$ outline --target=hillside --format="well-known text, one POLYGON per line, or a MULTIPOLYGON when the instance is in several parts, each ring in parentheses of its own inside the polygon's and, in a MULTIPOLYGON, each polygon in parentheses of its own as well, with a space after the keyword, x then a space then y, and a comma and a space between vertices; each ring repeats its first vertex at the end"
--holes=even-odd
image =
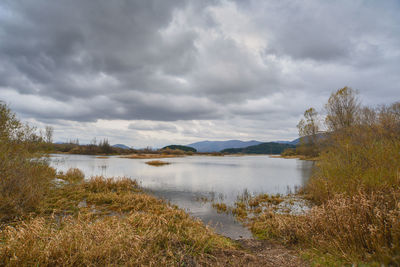
POLYGON ((181 150, 187 152, 197 152, 197 150, 195 148, 187 146, 177 145, 168 145, 170 146, 166 146, 162 148, 162 150, 167 149, 177 150, 181 150))
POLYGON ((255 140, 249 141, 231 140, 227 140, 229 141, 203 141, 194 143, 187 145, 187 146, 195 148, 198 152, 219 152, 225 149, 232 148, 243 148, 245 147, 257 145, 263 143, 255 140))
POLYGON ((124 149, 131 149, 131 148, 123 144, 116 144, 111 147, 114 147, 124 149))
POLYGON ((220 152, 225 153, 236 153, 255 154, 281 154, 285 149, 290 148, 295 148, 295 145, 287 144, 283 144, 272 142, 266 142, 268 143, 263 143, 256 145, 243 148, 233 148, 225 149, 220 152))

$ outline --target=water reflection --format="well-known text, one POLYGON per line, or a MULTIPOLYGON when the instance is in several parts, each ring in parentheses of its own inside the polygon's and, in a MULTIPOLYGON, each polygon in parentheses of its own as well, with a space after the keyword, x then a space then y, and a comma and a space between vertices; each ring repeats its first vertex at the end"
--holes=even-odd
POLYGON ((220 157, 195 156, 183 158, 162 159, 172 164, 159 167, 145 165, 146 159, 125 159, 116 157, 98 158, 94 156, 76 155, 52 155, 51 164, 59 170, 65 171, 70 168, 79 168, 84 172, 87 178, 96 175, 102 175, 108 177, 126 176, 137 180, 141 186, 155 195, 163 198, 180 207, 207 224, 211 224, 220 233, 233 238, 243 237, 247 238, 252 235, 238 223, 234 219, 231 215, 217 213, 211 206, 210 200, 218 202, 222 202, 232 206, 237 197, 246 191, 250 194, 268 193, 273 194, 285 194, 304 184, 308 180, 313 162, 290 159, 270 158, 266 156, 220 157))

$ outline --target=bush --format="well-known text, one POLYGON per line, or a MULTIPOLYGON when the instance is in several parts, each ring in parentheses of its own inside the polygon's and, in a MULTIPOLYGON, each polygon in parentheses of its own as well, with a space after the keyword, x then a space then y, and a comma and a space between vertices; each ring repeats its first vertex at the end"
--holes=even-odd
POLYGON ((316 206, 307 214, 298 216, 265 212, 259 216, 252 219, 251 230, 257 237, 265 239, 277 239, 289 244, 300 244, 309 248, 318 248, 319 253, 326 256, 330 255, 342 263, 370 262, 377 262, 395 266, 400 265, 400 209, 398 201, 400 194, 398 190, 393 190, 389 192, 367 194, 361 191, 357 192, 353 196, 337 195, 320 206, 316 206))
MULTIPOLYGON (((318 142, 320 155, 312 176, 303 190, 316 205, 311 211, 299 216, 277 213, 267 210, 252 219, 251 228, 254 234, 261 238, 270 238, 282 240, 286 243, 301 245, 312 250, 314 254, 319 254, 340 262, 325 261, 324 265, 341 265, 360 262, 385 264, 396 266, 400 265, 400 109, 400 102, 374 109, 361 107, 353 90, 346 87, 332 94, 327 105, 326 127, 330 132, 324 134, 323 142, 318 142)), ((307 154, 307 147, 300 146, 296 152, 307 154)))
POLYGON ((296 156, 297 154, 296 149, 292 148, 288 148, 284 150, 281 154, 281 156, 288 157, 292 156, 296 156))
POLYGON ((21 123, 6 105, 0 102, 0 221, 6 221, 25 214, 29 212, 34 211, 46 192, 51 180, 55 177, 55 170, 49 167, 45 160, 39 159, 35 153, 40 146, 41 138, 34 134, 33 129, 21 123))
POLYGON ((400 137, 393 137, 386 130, 378 125, 372 127, 355 126, 331 135, 330 140, 330 145, 321 155, 315 172, 306 189, 317 203, 322 203, 332 198, 336 193, 342 193, 352 196, 361 189, 368 193, 376 191, 382 191, 389 190, 400 187, 400 137))

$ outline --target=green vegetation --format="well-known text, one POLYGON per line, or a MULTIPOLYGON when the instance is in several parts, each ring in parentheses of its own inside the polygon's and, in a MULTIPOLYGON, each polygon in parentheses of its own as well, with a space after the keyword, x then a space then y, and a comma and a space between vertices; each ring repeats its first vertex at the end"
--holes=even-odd
POLYGON ((162 150, 168 149, 175 150, 180 150, 186 152, 191 152, 196 153, 197 151, 196 149, 188 146, 176 145, 168 145, 170 146, 166 146, 161 149, 162 150))
MULTIPOLYGON (((363 107, 359 104, 355 93, 352 89, 345 87, 332 94, 326 106, 327 115, 325 119, 325 126, 329 131, 323 139, 313 138, 318 130, 315 110, 309 109, 305 114, 305 118, 299 124, 299 134, 310 136, 299 148, 309 156, 320 155, 313 175, 303 190, 304 196, 312 201, 315 205, 308 213, 298 215, 263 208, 261 212, 247 218, 250 228, 256 236, 262 239, 274 239, 290 245, 295 245, 305 251, 308 259, 318 264, 327 265, 342 265, 356 263, 365 263, 378 266, 382 265, 400 265, 400 106, 400 102, 376 108, 363 107)), ((293 153, 293 149, 284 153, 293 153)), ((258 204, 253 208, 261 208, 258 204)))
POLYGON ((290 149, 295 148, 295 146, 290 144, 283 144, 272 142, 266 142, 268 143, 264 143, 257 145, 251 146, 243 148, 235 148, 225 149, 220 152, 225 153, 229 153, 233 154, 237 153, 250 154, 281 154, 285 149, 292 148, 290 149))

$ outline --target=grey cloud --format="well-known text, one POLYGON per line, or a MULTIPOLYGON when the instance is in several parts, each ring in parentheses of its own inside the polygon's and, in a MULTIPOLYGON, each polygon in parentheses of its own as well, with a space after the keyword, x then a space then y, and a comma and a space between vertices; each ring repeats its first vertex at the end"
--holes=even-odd
MULTIPOLYGON (((332 91, 346 85, 360 90, 360 94, 370 105, 394 101, 398 94, 400 59, 400 6, 398 1, 322 1, 313 0, 301 2, 287 0, 277 1, 247 0, 234 1, 210 0, 205 1, 185 0, 108 1, 70 0, 53 1, 6 0, 0 2, 0 99, 6 100, 23 118, 34 118, 38 121, 58 123, 67 121, 94 122, 100 120, 155 121, 156 125, 148 126, 150 130, 165 126, 160 122, 211 121, 217 125, 224 125, 227 133, 237 137, 234 129, 246 125, 242 132, 259 136, 265 127, 272 133, 296 136, 295 124, 304 109, 312 105, 319 109, 332 91), (288 133, 282 134, 279 129, 286 129, 288 133)), ((203 136, 208 126, 177 127, 177 134, 203 136)), ((225 134, 222 129, 208 135, 225 134)), ((133 123, 130 128, 146 126, 133 123)))
POLYGON ((128 129, 134 130, 151 131, 160 131, 177 132, 177 128, 174 124, 162 122, 142 121, 139 121, 129 124, 128 129))

